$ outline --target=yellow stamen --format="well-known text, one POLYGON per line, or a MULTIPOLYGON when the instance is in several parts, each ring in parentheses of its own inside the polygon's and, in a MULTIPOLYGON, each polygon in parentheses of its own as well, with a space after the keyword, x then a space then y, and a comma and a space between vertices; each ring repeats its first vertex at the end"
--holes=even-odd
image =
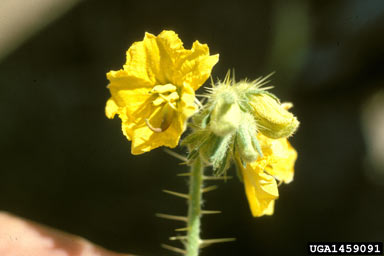
POLYGON ((177 88, 175 85, 170 84, 166 84, 164 85, 158 85, 154 86, 152 90, 150 91, 153 93, 157 93, 161 94, 169 92, 176 92, 177 88))
POLYGON ((166 84, 164 85, 158 85, 154 86, 152 90, 149 92, 152 94, 157 94, 158 97, 152 101, 152 103, 155 107, 159 106, 164 103, 168 103, 174 110, 177 110, 176 103, 179 99, 179 95, 176 90, 177 90, 177 86, 170 84, 166 84))
POLYGON ((164 98, 162 97, 158 97, 152 102, 154 106, 159 106, 165 102, 166 102, 164 98))

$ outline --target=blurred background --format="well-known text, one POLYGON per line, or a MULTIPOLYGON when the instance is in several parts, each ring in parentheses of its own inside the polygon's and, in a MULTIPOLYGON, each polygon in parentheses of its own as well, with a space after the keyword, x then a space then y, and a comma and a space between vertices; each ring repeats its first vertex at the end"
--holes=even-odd
MULTIPOLYGON (((272 79, 273 91, 281 100, 294 102, 293 111, 302 123, 299 130, 290 140, 299 153, 294 183, 280 186, 274 216, 253 219, 248 206, 243 186, 236 178, 219 184, 219 189, 205 194, 206 209, 221 210, 222 214, 203 217, 203 238, 236 237, 237 242, 214 245, 203 250, 202 255, 305 255, 308 241, 383 241, 384 235, 384 36, 384 2, 380 0, 315 1, 196 1, 185 3, 178 1, 154 1, 106 0, 90 1, 68 0, 1 0, 0 5, 0 160, 0 209, 86 238, 111 250, 146 255, 176 255, 161 248, 160 243, 182 246, 167 239, 181 224, 155 217, 155 213, 186 214, 186 202, 160 192, 164 189, 187 192, 187 180, 175 175, 188 169, 161 148, 140 156, 130 155, 130 144, 121 133, 120 120, 108 120, 103 113, 108 96, 106 72, 119 69, 125 61, 125 52, 133 42, 142 40, 144 32, 159 33, 166 28, 177 32, 188 49, 195 39, 208 44, 212 54, 220 53, 220 62, 213 68, 212 78, 223 78, 229 68, 235 68, 237 79, 246 78, 253 79, 276 70, 272 79)), ((235 176, 235 170, 231 169, 229 175, 235 176)))

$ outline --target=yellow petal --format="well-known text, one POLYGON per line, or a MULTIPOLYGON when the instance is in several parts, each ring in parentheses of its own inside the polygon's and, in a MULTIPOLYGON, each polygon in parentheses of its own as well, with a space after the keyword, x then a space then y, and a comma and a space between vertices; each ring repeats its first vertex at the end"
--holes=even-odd
POLYGON ((265 164, 263 169, 269 173, 269 174, 286 183, 290 183, 293 179, 294 175, 294 165, 297 158, 297 154, 296 150, 292 147, 286 138, 280 139, 271 139, 259 133, 257 137, 261 146, 264 157, 258 160, 259 164, 262 162, 265 164))
POLYGON ((105 111, 106 116, 110 119, 113 119, 114 117, 118 112, 119 108, 115 102, 112 98, 109 98, 106 104, 105 111))
POLYGON ((297 154, 296 150, 292 147, 286 139, 280 139, 272 144, 272 146, 274 153, 274 162, 267 166, 265 170, 270 174, 282 181, 286 183, 290 183, 293 179, 294 175, 294 165, 297 158, 297 154))
POLYGON ((129 112, 134 112, 143 107, 143 104, 148 104, 147 100, 151 97, 150 91, 152 88, 152 86, 146 82, 135 77, 129 76, 126 71, 122 70, 117 71, 112 71, 107 73, 107 77, 110 81, 108 87, 111 93, 112 97, 116 104, 120 107, 127 107, 129 112))
MULTIPOLYGON (((172 148, 177 146, 181 135, 185 128, 184 126, 181 127, 177 119, 173 119, 170 125, 165 131, 161 132, 155 132, 149 128, 145 122, 137 124, 133 130, 131 152, 135 155, 144 153, 161 146, 166 146, 172 148)), ((161 110, 155 112, 155 114, 151 116, 150 120, 152 125, 155 127, 160 127, 162 119, 161 110)))
POLYGON ((162 31, 157 37, 150 33, 146 33, 143 41, 135 43, 127 52, 127 61, 124 66, 124 70, 142 78, 151 81, 152 84, 164 84, 172 82, 172 78, 175 68, 174 64, 179 57, 186 50, 183 48, 183 44, 176 33, 172 31, 162 31))
POLYGON ((125 108, 119 108, 116 103, 111 97, 107 102, 105 110, 106 116, 111 119, 112 119, 117 113, 122 121, 122 128, 123 134, 128 138, 126 139, 131 140, 132 132, 132 128, 134 125, 134 123, 128 121, 128 117, 126 114, 125 108))
POLYGON ((159 54, 159 50, 156 43, 156 37, 150 33, 146 33, 143 41, 135 42, 128 50, 126 54, 126 62, 123 67, 125 72, 131 77, 135 77, 142 80, 147 82, 152 85, 159 84, 158 80, 159 76, 158 77, 159 69, 159 64, 158 66, 160 56, 159 54))
POLYGON ((184 54, 178 61, 176 65, 178 67, 175 74, 173 79, 176 84, 182 83, 182 81, 188 83, 195 91, 207 80, 211 73, 213 66, 218 62, 219 58, 218 54, 210 56, 209 53, 209 49, 206 44, 202 44, 195 40, 191 50, 187 50, 184 54))
POLYGON ((166 146, 172 148, 176 147, 180 138, 181 132, 176 127, 171 125, 165 132, 157 133, 151 131, 148 127, 144 126, 135 129, 132 137, 132 141, 131 150, 132 154, 136 155, 151 151, 153 149, 157 148, 161 146, 166 146))
POLYGON ((182 88, 180 100, 179 105, 179 111, 178 109, 179 115, 179 119, 180 125, 184 125, 185 127, 187 119, 193 115, 196 111, 197 110, 195 102, 195 93, 193 89, 187 84, 184 84, 183 88, 182 88))
POLYGON ((253 216, 258 217, 264 215, 269 215, 273 214, 274 200, 278 198, 278 191, 276 182, 274 178, 260 170, 256 165, 248 164, 242 171, 246 194, 251 210, 253 216))
POLYGON ((123 119, 122 117, 122 131, 124 135, 125 135, 128 140, 132 140, 133 133, 135 125, 135 123, 128 121, 128 119, 127 118, 123 119))

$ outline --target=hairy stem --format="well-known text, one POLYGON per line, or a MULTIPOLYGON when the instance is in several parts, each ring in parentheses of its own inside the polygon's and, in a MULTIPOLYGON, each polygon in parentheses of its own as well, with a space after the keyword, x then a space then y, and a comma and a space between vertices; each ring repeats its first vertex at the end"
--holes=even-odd
POLYGON ((200 236, 200 224, 201 210, 202 190, 203 172, 204 168, 202 165, 200 158, 197 158, 191 167, 190 185, 189 190, 188 213, 188 221, 187 223, 188 231, 187 235, 186 256, 199 256, 199 248, 201 243, 200 236))

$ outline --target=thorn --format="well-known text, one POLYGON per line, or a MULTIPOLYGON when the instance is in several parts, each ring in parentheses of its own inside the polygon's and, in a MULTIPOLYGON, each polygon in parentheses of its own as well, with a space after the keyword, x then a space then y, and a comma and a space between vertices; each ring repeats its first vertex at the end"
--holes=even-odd
POLYGON ((268 83, 270 81, 266 79, 268 79, 273 75, 275 74, 275 71, 272 72, 266 76, 265 77, 261 77, 257 79, 257 86, 260 87, 268 83))
POLYGON ((176 231, 187 231, 190 229, 187 227, 183 227, 185 228, 180 228, 174 230, 176 231))
POLYGON ((233 67, 232 72, 232 85, 236 84, 235 83, 235 70, 233 67))
POLYGON ((228 84, 228 83, 230 80, 230 76, 231 74, 230 69, 229 69, 226 74, 223 82, 224 84, 228 84))
POLYGON ((234 177, 230 176, 203 176, 203 179, 206 180, 224 180, 231 179, 234 177))
POLYGON ((176 175, 178 176, 191 176, 191 173, 189 172, 187 173, 182 173, 176 175))
POLYGON ((172 246, 164 244, 161 244, 162 249, 163 248, 177 253, 186 254, 186 251, 182 249, 172 246))
POLYGON ((181 221, 187 222, 187 217, 181 216, 173 215, 158 213, 155 215, 160 218, 168 219, 172 220, 181 221))
POLYGON ((187 240, 187 236, 174 236, 172 237, 168 238, 171 240, 187 240))
POLYGON ((198 105, 199 109, 203 108, 203 106, 201 102, 196 98, 195 99, 195 103, 198 105))
POLYGON ((205 104, 208 100, 210 97, 209 95, 206 95, 205 98, 202 99, 201 102, 204 106, 205 104))
MULTIPOLYGON (((268 86, 260 88, 260 90, 266 91, 274 88, 274 86, 268 86)), ((263 83, 261 86, 264 85, 263 83)))
POLYGON ((162 190, 163 192, 168 194, 183 198, 188 199, 190 198, 188 194, 181 193, 168 190, 162 190))
POLYGON ((208 210, 202 210, 201 213, 204 214, 220 214, 221 212, 222 211, 208 210))
MULTIPOLYGON (((205 98, 202 100, 205 100, 207 98, 211 98, 207 95, 203 94, 195 94, 196 97, 200 97, 205 98)), ((205 103, 203 102, 199 101, 201 102, 199 103, 205 103)))
POLYGON ((218 188, 218 186, 214 185, 212 186, 206 187, 202 189, 203 194, 204 193, 207 192, 214 190, 218 188))
POLYGON ((206 247, 215 243, 219 243, 232 242, 236 240, 236 238, 220 238, 218 239, 208 239, 202 240, 202 242, 200 246, 200 248, 202 248, 206 247))
POLYGON ((168 154, 184 162, 187 162, 188 160, 187 158, 173 151, 166 148, 162 149, 168 154))

